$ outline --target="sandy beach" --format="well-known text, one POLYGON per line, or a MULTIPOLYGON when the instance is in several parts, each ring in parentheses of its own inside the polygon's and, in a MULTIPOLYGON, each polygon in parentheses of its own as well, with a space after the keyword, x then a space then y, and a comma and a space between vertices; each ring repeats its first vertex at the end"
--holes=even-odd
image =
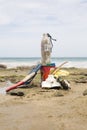
MULTIPOLYGON (((66 77, 63 78, 67 79, 70 83, 70 85, 71 89, 67 90, 49 89, 42 89, 40 86, 40 81, 41 83, 40 76, 40 71, 34 79, 28 88, 18 88, 17 91, 21 91, 24 92, 24 96, 13 96, 9 94, 0 94, 0 130, 50 130, 77 130, 75 129, 82 130, 87 130, 87 95, 84 96, 83 93, 87 88, 87 69, 66 68, 64 68, 70 72, 70 75, 66 77)), ((26 76, 29 70, 29 68, 18 68, 16 69, 1 69, 0 72, 0 87, 4 86, 6 85, 6 81, 9 80, 14 83, 18 82, 26 76)))

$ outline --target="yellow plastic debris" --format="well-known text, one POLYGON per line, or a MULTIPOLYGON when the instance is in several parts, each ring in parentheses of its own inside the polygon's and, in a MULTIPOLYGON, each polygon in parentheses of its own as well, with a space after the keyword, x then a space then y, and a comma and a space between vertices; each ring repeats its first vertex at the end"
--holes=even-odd
POLYGON ((54 77, 59 78, 57 77, 64 76, 68 76, 69 74, 69 72, 65 70, 60 70, 56 71, 54 74, 53 72, 54 77))

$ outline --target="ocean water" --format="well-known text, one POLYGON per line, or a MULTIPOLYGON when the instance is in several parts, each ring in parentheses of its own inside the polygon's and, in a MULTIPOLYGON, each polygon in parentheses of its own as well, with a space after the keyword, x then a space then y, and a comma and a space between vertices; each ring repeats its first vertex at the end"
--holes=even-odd
MULTIPOLYGON (((0 64, 6 65, 8 69, 9 68, 14 68, 18 66, 30 66, 39 64, 41 62, 41 58, 39 57, 33 57, 25 58, 27 57, 24 58, 20 57, 22 58, 18 58, 16 57, 12 58, 2 57, 4 58, 0 58, 0 64)), ((58 66, 64 62, 66 61, 69 62, 62 67, 70 67, 83 68, 87 68, 87 57, 52 57, 51 59, 51 63, 55 63, 56 65, 57 66, 58 66)))

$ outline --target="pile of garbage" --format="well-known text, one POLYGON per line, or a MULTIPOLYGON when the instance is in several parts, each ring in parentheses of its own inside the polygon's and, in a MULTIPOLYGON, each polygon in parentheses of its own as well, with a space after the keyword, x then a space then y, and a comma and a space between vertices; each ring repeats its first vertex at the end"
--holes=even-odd
POLYGON ((41 84, 42 88, 60 88, 66 90, 70 89, 70 83, 66 80, 61 77, 64 76, 62 77, 69 75, 69 72, 64 70, 59 70, 54 73, 49 74, 45 81, 41 81, 43 82, 41 84))
POLYGON ((52 38, 52 37, 49 33, 45 33, 44 32, 43 37, 41 41, 41 64, 42 62, 41 72, 42 80, 41 84, 42 88, 48 88, 61 87, 66 90, 70 88, 70 83, 69 85, 68 81, 62 79, 61 76, 65 76, 69 74, 69 72, 62 70, 60 70, 61 66, 65 64, 66 63, 68 62, 63 62, 65 63, 61 64, 57 69, 53 63, 51 63, 51 55, 53 47, 53 41, 57 41, 57 40, 52 38), (53 72, 49 72, 51 68, 54 68, 53 72))

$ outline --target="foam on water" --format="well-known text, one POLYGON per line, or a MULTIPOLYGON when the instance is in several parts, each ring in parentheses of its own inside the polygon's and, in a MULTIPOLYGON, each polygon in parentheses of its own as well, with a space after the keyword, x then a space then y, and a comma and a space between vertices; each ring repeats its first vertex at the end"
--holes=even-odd
MULTIPOLYGON (((34 58, 36 57, 32 57, 30 58, 0 58, 0 64, 7 65, 7 68, 15 68, 19 66, 29 66, 36 65, 41 62, 41 58, 36 58, 38 57, 34 58)), ((70 67, 83 68, 87 68, 87 58, 85 57, 79 58, 81 57, 70 57, 72 58, 68 57, 57 58, 53 57, 55 58, 51 58, 51 63, 55 63, 56 65, 57 66, 58 66, 62 63, 66 61, 68 61, 68 63, 63 66, 65 67, 70 67)))
MULTIPOLYGON (((69 68, 69 67, 82 68, 87 68, 87 62, 73 62, 69 61, 68 63, 63 66, 64 67, 69 68)), ((57 61, 56 66, 58 66, 62 63, 60 62, 58 62, 57 61)))
POLYGON ((1 89, 0 87, 0 94, 6 94, 6 87, 2 87, 1 89))
POLYGON ((6 82, 5 87, 0 87, 0 94, 6 94, 6 88, 14 84, 9 80, 7 81, 6 82))

